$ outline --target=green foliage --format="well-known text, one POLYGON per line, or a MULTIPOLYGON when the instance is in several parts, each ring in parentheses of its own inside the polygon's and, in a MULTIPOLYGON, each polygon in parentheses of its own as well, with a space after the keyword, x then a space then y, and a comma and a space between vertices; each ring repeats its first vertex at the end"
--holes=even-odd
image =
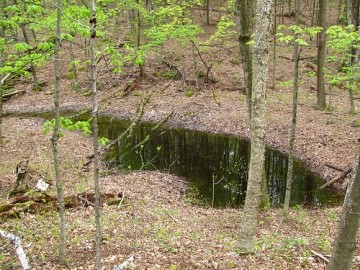
POLYGON ((315 78, 316 76, 316 72, 314 71, 308 71, 306 74, 307 77, 311 78, 315 78))
POLYGON ((360 35, 353 25, 351 25, 344 27, 337 25, 335 25, 328 28, 326 32, 328 39, 327 45, 331 51, 326 60, 328 64, 329 64, 325 70, 326 74, 326 78, 328 78, 330 84, 336 87, 344 86, 347 90, 356 91, 359 87, 360 67, 360 63, 352 64, 352 59, 355 57, 352 53, 354 50, 360 48, 360 35))
POLYGON ((285 26, 286 25, 281 25, 276 29, 278 30, 276 34, 277 40, 279 42, 287 44, 295 42, 299 45, 302 46, 307 46, 309 45, 307 41, 308 40, 313 37, 321 31, 323 29, 320 27, 305 27, 303 28, 299 26, 295 25, 285 26), (294 37, 297 36, 297 38, 294 37))
POLYGON ((288 80, 290 81, 286 81, 277 83, 277 86, 280 87, 293 87, 293 80, 288 80))
MULTIPOLYGON (((82 131, 83 135, 87 137, 92 133, 90 127, 90 123, 87 121, 78 121, 74 123, 71 119, 64 117, 60 117, 60 133, 59 131, 60 136, 64 136, 64 134, 63 130, 76 131, 82 131)), ((49 133, 47 132, 54 130, 55 124, 55 119, 51 119, 51 120, 46 121, 43 125, 44 130, 43 134, 49 133)))
POLYGON ((98 141, 99 144, 104 147, 105 146, 111 141, 109 139, 105 137, 101 137, 98 141))
POLYGON ((232 39, 235 34, 236 36, 236 31, 234 30, 235 22, 228 16, 222 16, 218 24, 217 25, 215 33, 210 37, 209 42, 214 42, 223 41, 230 38, 232 39))

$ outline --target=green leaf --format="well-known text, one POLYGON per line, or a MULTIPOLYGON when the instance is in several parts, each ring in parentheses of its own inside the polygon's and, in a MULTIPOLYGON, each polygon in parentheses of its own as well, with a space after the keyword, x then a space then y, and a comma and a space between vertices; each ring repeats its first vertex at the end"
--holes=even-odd
POLYGON ((20 43, 16 43, 14 46, 15 50, 19 51, 20 52, 26 52, 32 50, 33 48, 32 46, 24 42, 20 43))

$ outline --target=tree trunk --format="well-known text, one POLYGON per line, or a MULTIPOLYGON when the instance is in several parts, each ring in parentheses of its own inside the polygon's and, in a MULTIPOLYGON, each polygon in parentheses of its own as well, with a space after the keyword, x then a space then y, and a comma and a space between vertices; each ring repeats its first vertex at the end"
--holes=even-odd
MULTIPOLYGON (((137 10, 137 41, 136 46, 138 51, 141 45, 141 19, 140 12, 141 11, 137 10)), ((141 79, 145 78, 146 74, 145 75, 145 70, 144 63, 140 63, 139 66, 139 75, 140 79, 141 79)), ((138 5, 139 4, 139 0, 137 0, 138 5)))
MULTIPOLYGON (((284 206, 284 210, 285 214, 287 214, 290 202, 291 188, 293 180, 293 174, 294 152, 296 136, 297 111, 298 99, 299 77, 299 46, 297 42, 294 42, 294 80, 293 93, 292 116, 292 121, 290 138, 289 147, 288 170, 287 175, 287 182, 286 189, 284 206)), ((298 27, 299 24, 300 0, 295 0, 295 23, 298 27)), ((298 34, 295 34, 294 40, 298 40, 298 34)))
MULTIPOLYGON (((38 91, 42 90, 41 89, 41 86, 39 84, 37 74, 35 67, 31 62, 30 64, 30 68, 33 78, 34 81, 33 90, 38 91)), ((21 23, 20 28, 22 32, 25 43, 29 44, 30 46, 30 41, 27 34, 26 29, 24 24, 22 24, 21 23)), ((17 0, 14 0, 14 2, 17 6, 18 4, 17 0)))
POLYGON ((65 222, 65 212, 64 199, 62 187, 62 182, 60 172, 60 164, 58 152, 58 143, 60 123, 60 115, 59 108, 61 85, 60 86, 61 75, 60 42, 61 34, 62 12, 62 0, 58 0, 57 7, 57 19, 56 34, 55 45, 54 60, 55 82, 55 93, 54 97, 55 117, 55 125, 53 135, 51 139, 54 163, 56 185, 57 195, 59 202, 60 231, 60 240, 59 259, 60 263, 65 264, 66 235, 65 222))
POLYGON ((271 15, 272 0, 258 0, 257 5, 255 31, 253 51, 253 57, 254 75, 252 83, 253 87, 251 102, 251 123, 250 127, 251 147, 251 151, 247 192, 244 208, 244 212, 240 228, 240 239, 238 245, 238 249, 239 253, 249 253, 254 251, 253 239, 255 235, 257 224, 258 209, 261 195, 261 185, 263 176, 265 157, 265 139, 266 117, 266 92, 268 73, 268 58, 269 44, 268 40, 271 26, 271 15))
MULTIPOLYGON (((348 0, 348 24, 352 24, 356 27, 360 26, 359 25, 359 5, 360 5, 359 1, 353 0, 348 0)), ((354 97, 353 89, 349 88, 348 90, 349 96, 349 102, 350 106, 349 111, 350 114, 355 114, 355 110, 354 97)), ((354 66, 358 60, 356 56, 357 52, 358 49, 354 48, 350 50, 350 59, 349 64, 350 66, 354 66)))
POLYGON ((206 16, 206 24, 209 25, 210 25, 210 0, 205 0, 205 4, 206 16))
POLYGON ((351 265, 353 253, 356 248, 356 241, 360 223, 360 161, 360 152, 357 158, 357 163, 355 168, 353 171, 353 176, 347 190, 338 226, 337 236, 334 243, 334 247, 332 253, 330 261, 327 267, 328 270, 344 270, 351 269, 351 265))
POLYGON ((326 108, 325 91, 324 68, 325 64, 326 50, 326 37, 325 33, 326 23, 326 18, 327 0, 319 0, 319 21, 318 25, 323 28, 318 37, 318 54, 317 77, 317 104, 319 108, 324 109, 326 108))
POLYGON ((238 26, 239 40, 240 52, 242 60, 242 64, 244 75, 246 90, 246 97, 248 108, 249 114, 249 118, 251 118, 251 105, 252 79, 253 75, 252 64, 251 47, 247 43, 251 40, 250 21, 251 20, 250 15, 248 0, 236 0, 236 11, 238 19, 238 26))
POLYGON ((98 270, 102 269, 101 262, 101 239, 100 214, 100 195, 99 184, 98 147, 99 149, 98 140, 98 113, 97 90, 96 68, 95 49, 96 27, 96 19, 95 0, 90 0, 91 15, 90 20, 90 50, 91 66, 90 71, 92 90, 93 110, 92 114, 93 120, 93 148, 94 152, 93 165, 93 178, 94 182, 95 202, 95 213, 96 235, 96 269, 98 270))
POLYGON ((273 63, 272 82, 272 86, 273 90, 276 90, 276 66, 277 48, 277 42, 276 38, 277 26, 277 0, 274 0, 274 13, 273 32, 273 63))
MULTIPOLYGON (((1 146, 3 142, 2 125, 2 121, 3 105, 3 101, 2 97, 3 93, 3 80, 4 76, 2 75, 0 75, 0 144, 1 146)), ((0 7, 0 20, 2 20, 5 16, 4 12, 5 14, 6 1, 3 1, 0 7)), ((4 52, 2 48, 0 48, 0 67, 2 67, 4 62, 4 52)), ((4 27, 0 27, 0 39, 5 38, 5 31, 4 27)))

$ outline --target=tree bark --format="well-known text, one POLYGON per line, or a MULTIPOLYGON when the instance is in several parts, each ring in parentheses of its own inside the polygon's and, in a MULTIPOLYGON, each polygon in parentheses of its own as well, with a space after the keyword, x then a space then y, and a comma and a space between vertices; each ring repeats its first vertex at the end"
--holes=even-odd
POLYGON ((318 54, 317 77, 317 104, 319 108, 324 109, 326 108, 325 91, 324 68, 325 64, 326 50, 326 34, 325 36, 326 20, 327 0, 319 0, 319 21, 318 25, 323 28, 319 34, 318 39, 318 54))
POLYGON ((206 24, 209 25, 210 25, 210 0, 205 0, 206 17, 206 24))
POLYGON ((246 90, 246 98, 248 107, 249 115, 251 119, 251 99, 253 70, 252 64, 251 47, 247 43, 251 40, 250 20, 251 20, 248 0, 236 0, 236 10, 238 21, 238 28, 239 40, 240 52, 242 60, 242 64, 244 75, 246 90))
MULTIPOLYGON (((356 28, 359 26, 359 11, 360 5, 359 1, 353 0, 348 0, 348 15, 347 13, 348 19, 347 17, 348 21, 349 24, 353 24, 356 28)), ((349 88, 348 90, 349 96, 349 102, 350 106, 349 111, 350 114, 355 114, 355 106, 353 89, 349 88)), ((358 48, 352 48, 350 52, 350 59, 349 64, 350 66, 354 66, 358 60, 356 56, 358 48)))
MULTIPOLYGON (((2 145, 3 141, 2 124, 3 104, 3 86, 4 80, 3 82, 4 76, 2 75, 0 75, 0 145, 2 145)), ((3 0, 0 7, 0 20, 4 19, 5 17, 6 0, 3 0)), ((0 49, 0 67, 2 67, 4 62, 4 51, 1 47, 0 49)), ((0 39, 5 38, 5 29, 4 27, 0 27, 0 39)))
POLYGON ((338 230, 333 249, 330 261, 327 267, 328 270, 337 270, 341 269, 344 270, 351 269, 351 265, 353 253, 356 248, 356 241, 360 223, 360 161, 360 152, 357 158, 357 163, 355 168, 353 171, 353 176, 347 190, 338 226, 338 230))
POLYGON ((100 209, 100 195, 99 182, 98 147, 99 149, 98 140, 98 112, 97 89, 96 67, 95 50, 96 26, 96 17, 95 0, 90 0, 91 17, 90 18, 90 49, 91 67, 90 71, 92 90, 93 112, 92 110, 93 124, 93 148, 94 152, 93 165, 93 178, 94 182, 95 202, 95 214, 96 236, 96 269, 102 269, 101 258, 101 238, 100 209))
MULTIPOLYGON (((295 40, 294 45, 294 80, 293 93, 292 116, 292 121, 290 137, 289 146, 288 170, 287 173, 287 181, 285 197, 284 206, 284 211, 286 215, 290 204, 291 190, 293 179, 293 174, 294 152, 296 136, 297 112, 298 100, 299 78, 299 46, 296 41, 298 38, 298 34, 295 34, 294 39, 295 40)), ((300 0, 295 0, 295 23, 298 27, 299 23, 300 5, 300 0)))
POLYGON ((238 253, 250 253, 254 251, 253 239, 255 235, 257 222, 258 210, 261 194, 261 185, 264 171, 265 153, 265 140, 266 118, 266 93, 268 73, 268 58, 269 44, 268 40, 271 26, 271 14, 272 0, 259 0, 257 4, 255 31, 253 53, 253 58, 254 74, 252 83, 253 85, 251 103, 251 123, 250 128, 251 136, 251 151, 248 182, 247 193, 244 208, 244 212, 240 228, 240 239, 238 245, 238 253))
POLYGON ((52 138, 51 137, 53 155, 57 195, 59 202, 60 231, 60 240, 59 259, 60 263, 64 264, 66 255, 65 253, 66 245, 65 211, 64 199, 62 187, 62 183, 60 171, 60 164, 58 150, 58 145, 60 122, 60 111, 59 104, 60 100, 61 82, 61 71, 60 46, 62 15, 62 0, 58 0, 57 5, 57 21, 56 32, 55 47, 54 60, 55 82, 54 108, 55 112, 55 125, 52 138))
POLYGON ((5 239, 11 242, 15 245, 16 252, 20 261, 23 270, 30 270, 30 265, 27 258, 22 246, 21 241, 21 239, 15 235, 11 233, 6 232, 2 230, 0 230, 0 236, 5 239))

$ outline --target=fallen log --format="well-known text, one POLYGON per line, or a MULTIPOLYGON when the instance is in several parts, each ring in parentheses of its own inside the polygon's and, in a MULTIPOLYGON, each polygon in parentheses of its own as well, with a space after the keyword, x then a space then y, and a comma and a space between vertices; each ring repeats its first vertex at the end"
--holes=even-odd
POLYGON ((325 183, 325 184, 320 187, 320 189, 322 189, 331 185, 338 181, 343 180, 345 178, 351 173, 352 169, 353 168, 350 168, 342 172, 342 174, 338 177, 325 183))
MULTIPOLYGON (((0 223, 12 218, 19 218, 21 215, 21 213, 37 213, 42 210, 47 209, 59 209, 58 200, 56 196, 52 196, 44 192, 40 192, 35 195, 22 194, 14 197, 10 203, 0 204, 0 223)), ((95 202, 95 197, 94 193, 83 192, 73 195, 64 197, 65 207, 67 209, 79 207, 86 207, 93 206, 95 202)), ((111 205, 119 204, 122 201, 123 195, 122 193, 115 194, 113 193, 101 193, 100 196, 100 206, 103 206, 104 204, 111 205)))

